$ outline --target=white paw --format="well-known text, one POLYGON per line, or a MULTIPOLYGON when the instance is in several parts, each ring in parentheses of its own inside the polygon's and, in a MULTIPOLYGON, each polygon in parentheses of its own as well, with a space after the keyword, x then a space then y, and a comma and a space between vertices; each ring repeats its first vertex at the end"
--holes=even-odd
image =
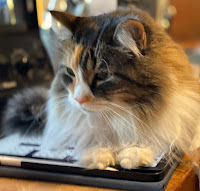
POLYGON ((153 153, 151 149, 149 148, 131 147, 127 147, 129 148, 125 148, 119 151, 116 158, 116 162, 123 168, 128 169, 132 169, 141 166, 148 166, 154 163, 155 161, 153 153))
POLYGON ((105 148, 94 148, 89 150, 85 153, 84 154, 82 158, 81 156, 80 164, 87 168, 92 169, 101 169, 101 170, 105 169, 110 166, 115 166, 115 156, 114 152, 109 149, 105 148))

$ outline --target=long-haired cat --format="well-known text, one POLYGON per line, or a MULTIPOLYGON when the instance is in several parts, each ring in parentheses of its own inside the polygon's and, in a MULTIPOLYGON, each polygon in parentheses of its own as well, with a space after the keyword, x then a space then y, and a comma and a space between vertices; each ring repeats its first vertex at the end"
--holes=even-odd
POLYGON ((65 12, 51 11, 52 16, 64 26, 65 30, 57 34, 60 40, 59 58, 58 69, 50 89, 46 108, 47 120, 44 130, 42 148, 49 149, 65 149, 69 146, 74 146, 74 155, 79 155, 80 161, 85 167, 102 169, 119 164, 124 168, 131 169, 143 165, 151 165, 157 156, 165 151, 169 153, 174 149, 184 153, 198 145, 200 123, 199 119, 200 107, 200 85, 194 80, 188 59, 183 51, 147 13, 134 8, 127 10, 119 10, 106 14, 90 17, 78 17, 65 12))

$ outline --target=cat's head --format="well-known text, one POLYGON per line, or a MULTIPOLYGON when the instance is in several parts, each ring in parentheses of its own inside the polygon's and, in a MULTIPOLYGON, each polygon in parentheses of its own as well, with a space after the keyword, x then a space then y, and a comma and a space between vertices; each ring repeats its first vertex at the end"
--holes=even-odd
POLYGON ((107 108, 109 104, 126 105, 153 103, 152 99, 159 97, 165 78, 164 69, 158 69, 157 63, 155 64, 153 60, 154 55, 151 52, 150 41, 152 41, 150 32, 144 25, 136 16, 128 14, 123 16, 116 14, 106 14, 94 17, 77 17, 65 12, 50 11, 53 17, 62 24, 62 31, 58 35, 62 42, 62 58, 59 63, 59 69, 54 86, 59 86, 56 91, 65 90, 69 92, 69 99, 72 104, 89 111, 95 111, 107 108))

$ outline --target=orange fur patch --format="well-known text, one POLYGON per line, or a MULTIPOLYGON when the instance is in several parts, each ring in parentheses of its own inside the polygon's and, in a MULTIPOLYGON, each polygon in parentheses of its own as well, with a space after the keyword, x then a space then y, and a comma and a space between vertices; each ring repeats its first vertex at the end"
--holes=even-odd
POLYGON ((78 45, 74 47, 76 48, 75 49, 73 53, 72 59, 70 65, 70 66, 74 72, 77 77, 78 70, 78 67, 81 54, 82 50, 83 50, 83 46, 79 45, 78 45))
POLYGON ((73 83, 68 86, 70 87, 68 87, 70 92, 73 98, 74 96, 74 92, 75 86, 75 82, 73 82, 73 83))
POLYGON ((71 85, 69 85, 69 91, 70 91, 73 97, 74 93, 74 90, 76 85, 79 80, 78 69, 79 62, 82 50, 83 50, 83 46, 79 45, 77 45, 76 44, 75 49, 73 53, 72 59, 70 63, 70 66, 69 66, 73 71, 76 77, 71 85))

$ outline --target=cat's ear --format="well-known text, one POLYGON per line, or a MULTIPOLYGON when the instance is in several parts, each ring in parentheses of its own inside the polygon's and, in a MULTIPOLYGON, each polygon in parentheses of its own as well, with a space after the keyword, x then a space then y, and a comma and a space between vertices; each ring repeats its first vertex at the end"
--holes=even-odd
POLYGON ((57 34, 60 40, 62 40, 71 39, 71 38, 73 35, 73 26, 75 21, 77 17, 67 12, 51 11, 50 12, 53 18, 52 21, 52 27, 53 31, 57 34))
POLYGON ((130 49, 136 56, 140 56, 142 51, 145 50, 146 46, 146 35, 144 27, 139 21, 131 19, 127 19, 129 20, 121 21, 123 22, 119 23, 115 30, 114 37, 121 45, 125 47, 130 49))

